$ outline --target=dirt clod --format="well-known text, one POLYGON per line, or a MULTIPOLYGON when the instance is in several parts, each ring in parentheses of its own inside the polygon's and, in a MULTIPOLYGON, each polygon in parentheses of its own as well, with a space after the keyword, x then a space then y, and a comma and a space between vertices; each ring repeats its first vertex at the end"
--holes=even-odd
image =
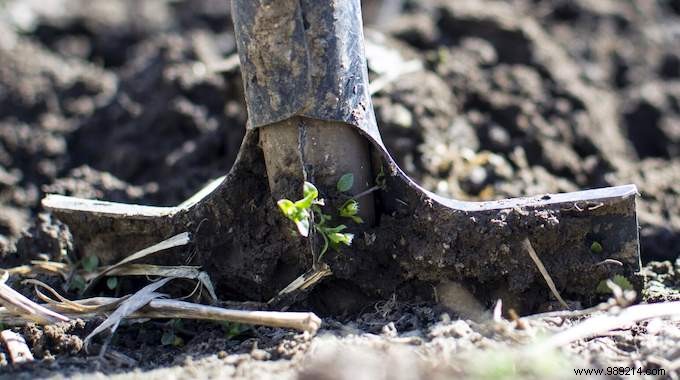
POLYGON ((27 325, 22 331, 33 353, 39 358, 48 357, 61 354, 75 355, 79 353, 83 347, 83 342, 81 338, 85 330, 86 323, 78 319, 67 322, 61 322, 53 325, 49 325, 42 327, 31 324, 27 325))

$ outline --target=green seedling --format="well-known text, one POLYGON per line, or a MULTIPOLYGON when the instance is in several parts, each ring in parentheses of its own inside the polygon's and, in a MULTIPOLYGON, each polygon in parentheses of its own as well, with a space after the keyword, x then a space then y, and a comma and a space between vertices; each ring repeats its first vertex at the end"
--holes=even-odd
POLYGON ((356 223, 360 224, 364 222, 357 214, 359 210, 359 206, 358 202, 354 199, 350 199, 344 203, 338 210, 339 216, 352 219, 356 223))
MULTIPOLYGON (((338 250, 341 245, 350 246, 354 235, 343 231, 348 227, 344 225, 332 226, 327 225, 333 217, 324 213, 321 207, 325 205, 324 201, 320 199, 318 189, 311 183, 305 181, 303 189, 303 198, 295 202, 287 199, 280 199, 277 203, 284 216, 295 223, 298 231, 303 237, 309 237, 310 232, 316 233, 322 238, 324 243, 318 254, 319 262, 327 251, 329 247, 338 250)), ((359 209, 357 202, 350 198, 339 210, 339 216, 352 218, 355 222, 361 223, 361 219, 356 215, 359 209)), ((342 176, 335 187, 340 191, 344 192, 350 190, 353 185, 354 177, 349 173, 342 176)))
MULTIPOLYGON (((615 275, 611 280, 614 284, 618 286, 623 290, 632 290, 634 289, 632 285, 629 280, 625 277, 621 275, 615 275)), ((598 283, 597 289, 596 287, 596 292, 602 294, 609 294, 613 292, 607 285, 607 280, 603 280, 598 283)))
MULTIPOLYGON (((84 278, 81 274, 74 274, 69 283, 68 284, 68 290, 76 292, 81 293, 87 288, 87 283, 84 278)), ((91 273, 97 270, 99 264, 99 260, 97 256, 92 255, 84 257, 80 262, 80 266, 82 267, 85 272, 91 273)))

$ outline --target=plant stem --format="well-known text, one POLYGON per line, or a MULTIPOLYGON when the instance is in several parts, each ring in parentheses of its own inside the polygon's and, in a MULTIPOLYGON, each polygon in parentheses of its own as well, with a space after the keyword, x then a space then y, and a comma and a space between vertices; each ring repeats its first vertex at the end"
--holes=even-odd
POLYGON ((373 192, 379 190, 383 189, 382 188, 381 186, 376 185, 372 187, 353 196, 353 197, 351 198, 356 200, 373 192))

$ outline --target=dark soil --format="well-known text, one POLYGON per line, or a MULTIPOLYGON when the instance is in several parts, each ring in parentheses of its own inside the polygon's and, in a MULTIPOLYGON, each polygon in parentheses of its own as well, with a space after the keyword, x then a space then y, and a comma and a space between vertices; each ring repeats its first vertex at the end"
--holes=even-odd
MULTIPOLYGON (((388 149, 406 173, 432 192, 459 199, 483 200, 633 183, 637 185, 642 258, 650 280, 643 295, 649 301, 679 300, 680 250, 680 4, 675 0, 624 2, 615 0, 405 1, 402 9, 377 0, 364 2, 368 41, 402 57, 387 63, 389 68, 416 59, 424 69, 402 75, 372 96, 379 127, 388 149)), ((227 0, 162 1, 111 1, 61 0, 49 6, 39 1, 0 1, 0 264, 7 268, 46 255, 56 259, 74 251, 68 228, 41 212, 39 203, 45 192, 151 205, 178 205, 210 180, 225 174, 234 162, 244 135, 247 116, 239 68, 215 72, 210 65, 236 52, 227 0)), ((162 346, 160 337, 172 327, 164 321, 122 326, 112 342, 110 355, 98 360, 81 351, 82 338, 95 326, 94 322, 21 329, 39 362, 20 368, 0 366, 0 377, 43 377, 153 370, 153 377, 293 377, 303 368, 302 378, 350 378, 354 367, 378 374, 391 357, 389 378, 410 378, 406 366, 418 377, 481 376, 477 369, 460 363, 493 360, 489 355, 506 353, 512 342, 528 340, 529 332, 492 331, 488 324, 446 319, 443 314, 471 318, 461 306, 404 303, 388 294, 372 295, 384 299, 371 310, 355 310, 330 298, 339 291, 358 294, 340 278, 320 284, 309 306, 329 312, 321 336, 313 339, 280 329, 239 327, 187 322, 176 333, 184 343, 162 346), (488 350, 483 358, 473 356, 477 348, 488 350)), ((655 322, 574 345, 558 360, 568 377, 570 366, 642 365, 664 367, 680 357, 677 346, 678 321, 660 325, 655 322)), ((220 290, 223 299, 244 300, 243 286, 258 289, 249 274, 255 269, 265 275, 280 268, 254 265, 229 268, 244 278, 220 290)), ((386 64, 368 54, 372 79, 381 78, 386 64)), ((266 242, 268 229, 282 228, 274 221, 248 233, 266 242)), ((544 320, 533 331, 554 331, 557 327, 544 320)), ((284 279, 269 285, 260 296, 286 285, 284 279)), ((271 213, 274 207, 257 208, 252 203, 248 212, 271 213)), ((387 276, 389 267, 366 270, 387 276)), ((295 261, 290 267, 306 267, 305 261, 295 261)), ((250 229, 246 220, 237 228, 250 229)))

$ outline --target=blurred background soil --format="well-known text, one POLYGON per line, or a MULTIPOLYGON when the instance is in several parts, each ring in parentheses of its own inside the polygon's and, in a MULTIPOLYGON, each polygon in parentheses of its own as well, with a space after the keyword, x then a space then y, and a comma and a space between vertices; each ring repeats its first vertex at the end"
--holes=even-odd
MULTIPOLYGON (((643 261, 676 259, 680 250, 680 1, 568 0, 402 0, 363 0, 370 74, 377 86, 373 98, 382 138, 400 166, 423 186, 442 195, 473 201, 634 183, 639 187, 638 210, 643 261)), ((55 237, 64 231, 54 228, 46 216, 38 217, 40 200, 46 192, 152 205, 178 205, 211 179, 227 173, 236 156, 244 133, 246 114, 238 65, 230 65, 235 49, 228 0, 0 0, 0 250, 4 263, 16 262, 60 247, 35 245, 37 234, 55 237)))

